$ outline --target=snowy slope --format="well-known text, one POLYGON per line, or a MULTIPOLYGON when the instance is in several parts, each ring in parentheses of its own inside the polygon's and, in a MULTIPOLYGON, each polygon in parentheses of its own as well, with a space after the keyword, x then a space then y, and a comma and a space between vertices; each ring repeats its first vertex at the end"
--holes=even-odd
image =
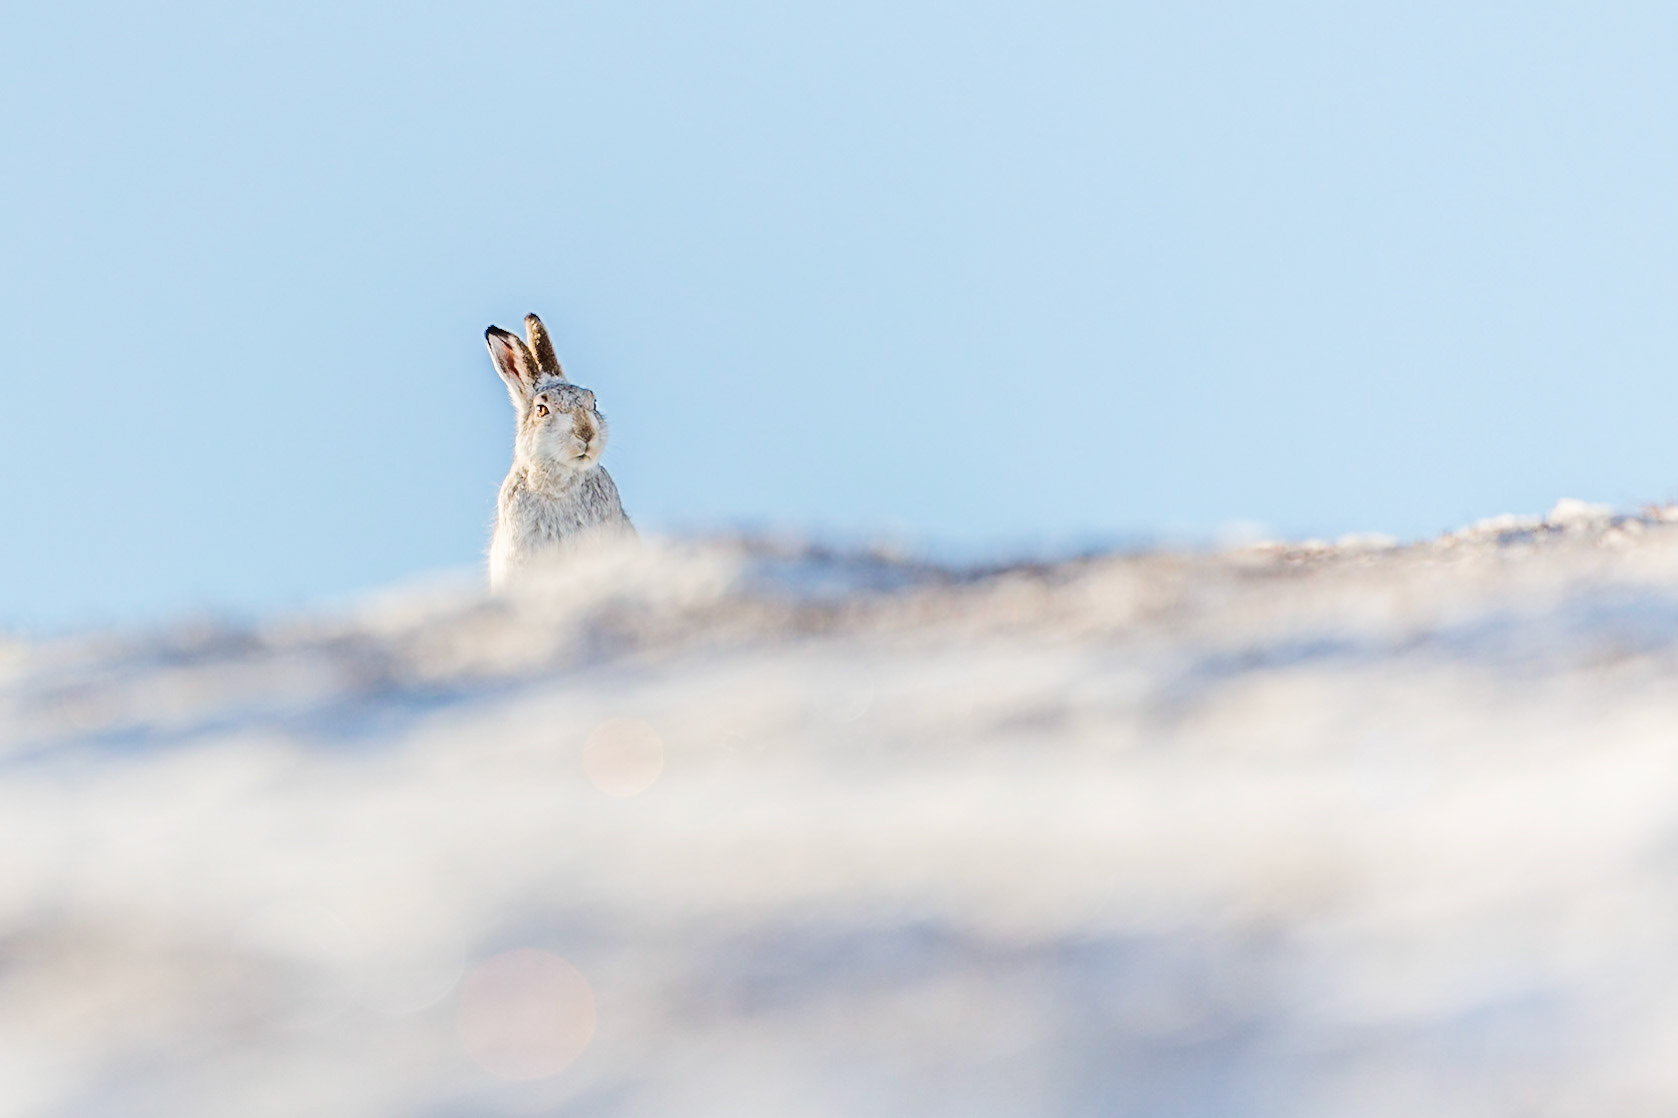
POLYGON ((26 1115, 1425 1115, 1673 1113, 1678 1107, 1678 522, 1664 509, 1628 518, 1565 502, 1545 521, 1506 518, 1420 545, 1261 546, 1214 555, 1143 554, 982 571, 728 543, 665 544, 584 558, 520 598, 492 600, 458 584, 409 589, 336 616, 0 645, 0 1113, 26 1115))

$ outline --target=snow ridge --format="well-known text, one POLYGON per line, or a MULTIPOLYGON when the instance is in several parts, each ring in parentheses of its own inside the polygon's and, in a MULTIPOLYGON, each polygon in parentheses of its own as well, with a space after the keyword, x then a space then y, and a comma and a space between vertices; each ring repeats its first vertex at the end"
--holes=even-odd
POLYGON ((1562 503, 1543 518, 1500 517, 1418 544, 1373 537, 959 570, 887 556, 727 541, 664 542, 587 553, 515 596, 444 586, 394 592, 343 614, 12 644, 0 657, 0 1114, 856 1115, 1604 1113, 1678 1106, 1666 1037, 1678 1027, 1678 879, 1669 873, 1678 819, 1678 514, 1562 503))

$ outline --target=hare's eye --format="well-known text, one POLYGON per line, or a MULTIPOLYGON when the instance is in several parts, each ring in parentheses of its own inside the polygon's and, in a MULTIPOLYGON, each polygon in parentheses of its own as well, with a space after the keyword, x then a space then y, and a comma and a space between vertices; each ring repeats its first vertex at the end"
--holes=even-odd
POLYGON ((536 404, 536 414, 540 417, 545 417, 550 413, 547 404, 536 404))

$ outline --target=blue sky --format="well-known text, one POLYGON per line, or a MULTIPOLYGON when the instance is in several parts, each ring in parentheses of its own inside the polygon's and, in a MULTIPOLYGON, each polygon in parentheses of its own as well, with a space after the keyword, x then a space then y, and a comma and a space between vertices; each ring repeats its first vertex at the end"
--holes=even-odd
POLYGON ((1678 144, 1678 8, 1665 4, 1026 3, 780 2, 367 5, 32 5, 11 11, 0 45, 0 353, 8 386, 0 434, 0 628, 39 630, 215 609, 251 613, 322 600, 479 559, 510 448, 510 410, 481 345, 484 326, 543 313, 574 379, 596 390, 614 426, 607 461, 637 522, 652 532, 755 525, 964 553, 1141 538, 1208 539, 1236 520, 1292 535, 1423 534, 1496 512, 1541 511, 1563 494, 1627 505, 1678 496, 1678 144))

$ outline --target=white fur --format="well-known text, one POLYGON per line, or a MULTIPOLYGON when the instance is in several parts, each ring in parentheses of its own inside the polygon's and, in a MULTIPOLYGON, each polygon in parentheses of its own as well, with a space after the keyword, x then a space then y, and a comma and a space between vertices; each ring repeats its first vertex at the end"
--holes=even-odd
POLYGON ((607 440, 607 420, 596 408, 593 392, 566 382, 538 320, 532 315, 525 319, 532 345, 492 326, 485 336, 494 365, 508 388, 517 420, 512 468, 500 488, 496 524, 488 555, 490 587, 500 589, 517 580, 520 573, 589 539, 635 534, 612 479, 599 462, 607 440))

